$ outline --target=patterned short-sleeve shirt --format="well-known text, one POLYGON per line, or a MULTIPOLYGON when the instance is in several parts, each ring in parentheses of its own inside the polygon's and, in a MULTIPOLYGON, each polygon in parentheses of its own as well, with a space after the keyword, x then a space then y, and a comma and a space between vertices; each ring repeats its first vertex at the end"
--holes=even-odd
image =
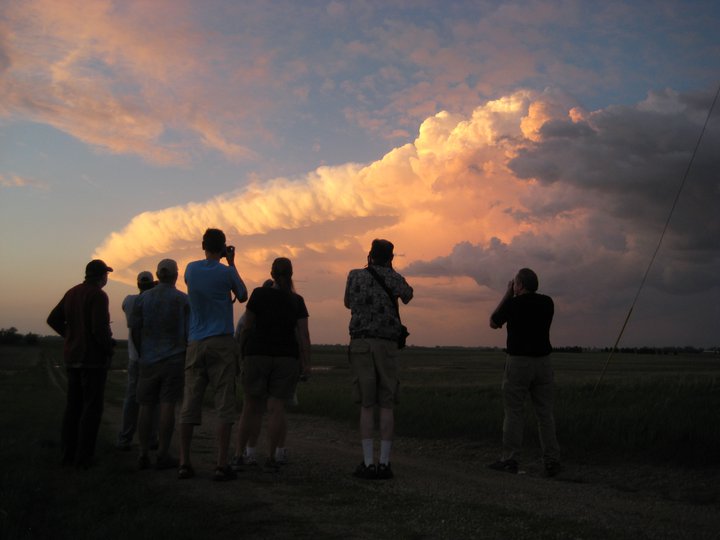
MULTIPOLYGON (((400 334, 400 321, 393 303, 387 293, 367 269, 356 269, 349 272, 345 292, 345 304, 351 311, 349 330, 351 337, 370 337, 393 340, 397 340, 400 334)), ((405 304, 413 298, 413 289, 399 273, 388 267, 373 265, 373 269, 381 276, 395 299, 401 299, 405 304)))

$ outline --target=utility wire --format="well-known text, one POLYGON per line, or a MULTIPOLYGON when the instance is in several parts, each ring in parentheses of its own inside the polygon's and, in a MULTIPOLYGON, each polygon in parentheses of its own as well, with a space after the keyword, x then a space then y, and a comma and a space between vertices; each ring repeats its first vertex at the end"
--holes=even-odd
POLYGON ((659 251, 665 235, 669 227, 670 222, 690 172, 693 163, 702 140, 714 108, 720 94, 720 87, 719 85, 711 105, 687 167, 685 171, 660 237, 632 303, 619 333, 606 361, 601 374, 594 388, 593 393, 595 392, 602 381, 610 361, 617 349, 617 347, 627 325, 635 305, 644 286, 652 266, 659 251))

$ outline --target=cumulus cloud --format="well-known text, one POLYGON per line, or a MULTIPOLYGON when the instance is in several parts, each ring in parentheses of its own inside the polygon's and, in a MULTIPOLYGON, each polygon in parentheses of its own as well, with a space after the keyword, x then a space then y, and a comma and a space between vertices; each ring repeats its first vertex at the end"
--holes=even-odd
MULTIPOLYGON (((274 256, 289 255, 297 260, 304 288, 325 307, 330 326, 337 329, 337 311, 347 269, 360 265, 372 237, 389 237, 397 244, 397 266, 420 284, 419 302, 407 313, 415 323, 432 325, 436 304, 444 299, 454 302, 459 314, 471 314, 450 290, 489 306, 518 268, 529 265, 539 272, 543 289, 553 294, 563 306, 561 319, 568 323, 575 317, 592 324, 598 313, 615 313, 626 307, 651 255, 681 177, 702 122, 698 109, 703 100, 668 92, 660 101, 653 96, 634 107, 612 108, 586 113, 553 92, 520 91, 478 106, 469 117, 442 112, 424 120, 414 142, 394 149, 376 162, 320 168, 300 178, 271 180, 205 201, 141 214, 120 231, 109 235, 94 255, 113 262, 115 277, 131 283, 137 272, 168 253, 185 262, 198 257, 200 236, 208 226, 221 227, 238 246, 245 275, 260 283, 274 256)), ((717 243, 720 197, 717 176, 718 157, 707 149, 717 148, 719 132, 710 129, 679 205, 662 254, 661 267, 651 275, 649 286, 670 295, 713 291, 720 252, 717 243)), ((478 331, 476 318, 458 323, 467 331, 478 331)))
POLYGON ((6 175, 0 174, 0 188, 22 188, 29 187, 43 190, 47 189, 47 185, 42 182, 33 179, 27 178, 12 174, 10 175, 6 175))

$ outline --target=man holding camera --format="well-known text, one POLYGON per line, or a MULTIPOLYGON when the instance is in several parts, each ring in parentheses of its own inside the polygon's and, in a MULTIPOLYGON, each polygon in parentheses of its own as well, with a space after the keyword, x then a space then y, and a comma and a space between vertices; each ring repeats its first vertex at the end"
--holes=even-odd
POLYGON ((365 479, 389 479, 393 477, 390 461, 390 454, 394 431, 394 409, 399 383, 397 372, 398 343, 405 329, 401 324, 398 308, 398 298, 406 305, 413 297, 413 290, 403 277, 392 268, 394 245, 387 240, 375 239, 372 243, 367 268, 351 270, 347 279, 343 305, 351 310, 349 355, 354 377, 354 400, 360 404, 360 426, 363 461, 355 470, 354 476, 365 479), (374 460, 374 444, 373 437, 375 407, 379 408, 380 424, 380 453, 377 467, 374 460))
POLYGON ((489 465, 493 469, 516 474, 518 470, 517 455, 521 449, 524 429, 523 407, 527 396, 531 396, 538 423, 545 472, 546 476, 556 476, 561 470, 553 409, 554 375, 551 360, 552 347, 550 342, 549 333, 554 313, 554 302, 549 296, 537 293, 538 279, 535 271, 523 267, 509 283, 505 295, 491 316, 489 323, 491 328, 498 329, 507 323, 507 354, 502 389, 504 405, 503 440, 503 452, 500 460, 489 465))
POLYGON ((186 359, 184 396, 180 420, 180 434, 181 438, 179 478, 184 480, 195 475, 190 460, 190 449, 194 427, 201 424, 203 396, 208 383, 214 388, 216 410, 218 419, 217 436, 218 451, 217 466, 212 479, 221 481, 237 477, 228 464, 228 451, 232 426, 237 415, 236 407, 235 380, 237 372, 238 348, 233 336, 233 295, 238 302, 247 301, 247 289, 235 266, 235 247, 226 246, 226 237, 222 230, 208 228, 203 237, 202 246, 205 253, 205 259, 192 262, 186 267, 185 275, 190 307, 190 319, 189 340, 186 359), (227 261, 227 266, 220 262, 224 257, 227 261))

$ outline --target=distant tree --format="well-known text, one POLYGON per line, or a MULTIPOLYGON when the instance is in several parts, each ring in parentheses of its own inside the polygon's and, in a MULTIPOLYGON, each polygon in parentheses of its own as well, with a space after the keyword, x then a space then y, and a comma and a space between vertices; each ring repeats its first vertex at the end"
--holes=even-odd
POLYGON ((24 338, 24 342, 28 345, 36 345, 39 341, 39 335, 31 332, 25 334, 23 340, 24 338))
POLYGON ((22 336, 17 333, 17 328, 11 327, 7 329, 0 329, 0 344, 10 345, 19 343, 22 339, 22 336))

